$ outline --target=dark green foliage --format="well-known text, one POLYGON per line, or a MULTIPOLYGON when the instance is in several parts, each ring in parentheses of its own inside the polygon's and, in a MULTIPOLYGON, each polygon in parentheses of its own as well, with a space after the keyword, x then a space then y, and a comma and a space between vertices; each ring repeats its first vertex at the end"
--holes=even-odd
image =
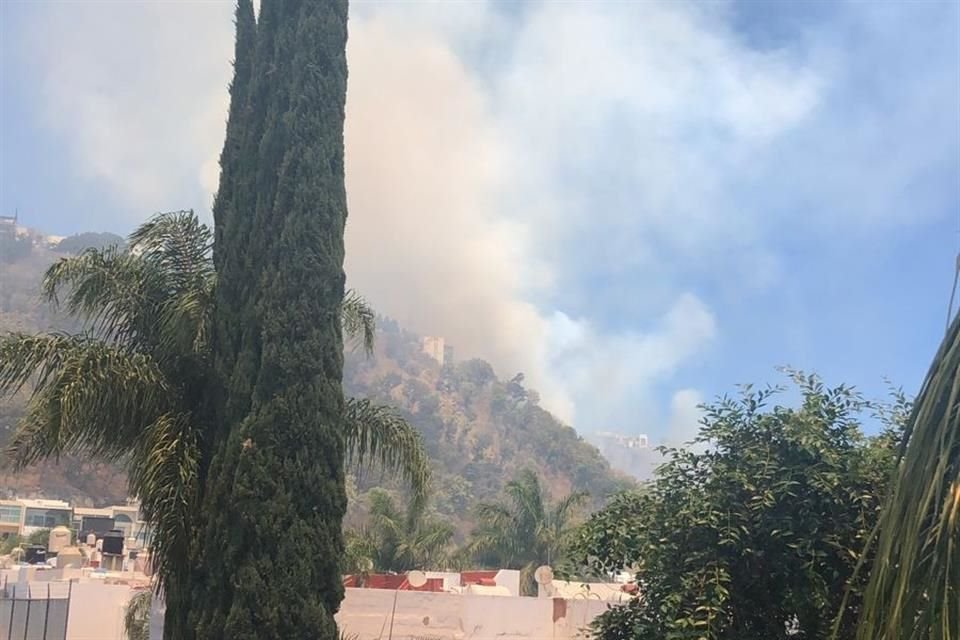
POLYGON ((535 595, 536 591, 533 575, 539 565, 560 565, 565 563, 578 510, 588 497, 584 492, 573 492, 550 506, 536 473, 525 469, 517 478, 506 483, 504 501, 495 503, 481 503, 477 508, 478 527, 473 532, 469 548, 473 556, 488 566, 521 570, 521 589, 527 595, 535 595))
POLYGON ((579 559, 592 571, 603 574, 625 568, 636 570, 642 597, 600 616, 595 627, 601 639, 664 640, 668 638, 702 638, 706 640, 770 640, 789 637, 788 626, 803 632, 802 638, 823 640, 829 637, 848 584, 853 584, 847 611, 839 625, 839 638, 850 640, 862 601, 864 579, 852 577, 876 519, 894 461, 906 404, 902 399, 883 418, 893 423, 882 435, 868 439, 860 433, 860 416, 871 407, 848 387, 825 388, 818 378, 792 374, 802 398, 800 407, 767 406, 774 391, 745 389, 740 400, 724 399, 707 407, 704 423, 693 449, 665 450, 668 459, 644 493, 624 494, 591 518, 581 530, 577 544, 579 559))
POLYGON ((454 528, 451 524, 426 513, 421 506, 412 505, 405 512, 398 507, 392 495, 383 489, 374 489, 367 494, 366 499, 369 503, 368 519, 359 529, 346 531, 346 562, 343 570, 348 573, 364 573, 371 570, 382 572, 404 572, 414 569, 436 570, 446 568, 451 558, 453 549, 454 528))
POLYGON ((87 249, 105 249, 116 246, 123 247, 125 243, 124 238, 115 234, 107 232, 85 232, 69 236, 60 241, 53 249, 56 252, 77 254, 87 249))
POLYGON ((337 633, 333 618, 343 594, 339 568, 344 547, 340 527, 346 504, 343 471, 345 441, 339 422, 343 413, 340 307, 344 296, 343 242, 346 208, 343 168, 343 128, 346 87, 346 1, 264 0, 256 25, 249 1, 241 1, 237 14, 236 74, 231 89, 230 120, 221 164, 223 171, 215 208, 216 230, 215 261, 219 278, 214 341, 215 363, 225 385, 215 412, 222 429, 211 438, 212 465, 205 486, 208 521, 199 544, 190 619, 167 637, 186 637, 193 628, 198 639, 334 640, 337 633))

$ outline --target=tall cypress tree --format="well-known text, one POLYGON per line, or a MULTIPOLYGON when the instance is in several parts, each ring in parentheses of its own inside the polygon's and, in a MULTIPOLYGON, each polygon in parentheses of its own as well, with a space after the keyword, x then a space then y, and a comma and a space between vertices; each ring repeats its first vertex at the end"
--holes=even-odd
POLYGON ((214 345, 221 385, 210 394, 216 425, 205 443, 211 458, 203 479, 204 521, 198 535, 189 616, 168 615, 166 638, 286 640, 336 638, 334 616, 343 595, 339 567, 342 552, 341 523, 346 504, 343 480, 343 443, 338 421, 342 411, 342 341, 338 310, 344 293, 343 234, 346 215, 343 158, 343 130, 346 88, 347 0, 262 0, 260 19, 255 22, 249 0, 240 0, 237 15, 237 49, 227 137, 221 161, 222 178, 215 206, 218 283, 214 345))

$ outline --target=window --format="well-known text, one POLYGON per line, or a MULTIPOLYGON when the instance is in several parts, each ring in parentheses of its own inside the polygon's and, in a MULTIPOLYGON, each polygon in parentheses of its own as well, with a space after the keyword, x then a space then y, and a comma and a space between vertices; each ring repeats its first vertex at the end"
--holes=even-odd
POLYGON ((28 508, 25 515, 25 526, 29 527, 50 528, 69 525, 71 518, 70 512, 65 510, 28 508))
POLYGON ((7 523, 12 523, 19 524, 21 516, 21 506, 0 506, 0 522, 7 523))
POLYGON ((116 529, 122 531, 125 537, 132 537, 133 521, 128 515, 122 513, 116 513, 114 519, 116 529))

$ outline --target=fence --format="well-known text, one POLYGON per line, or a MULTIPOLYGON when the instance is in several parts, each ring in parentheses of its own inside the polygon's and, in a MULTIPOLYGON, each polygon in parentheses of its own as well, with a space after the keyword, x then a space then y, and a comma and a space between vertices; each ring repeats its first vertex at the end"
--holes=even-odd
POLYGON ((0 592, 0 640, 65 640, 72 590, 72 582, 62 583, 34 583, 4 584, 0 592))

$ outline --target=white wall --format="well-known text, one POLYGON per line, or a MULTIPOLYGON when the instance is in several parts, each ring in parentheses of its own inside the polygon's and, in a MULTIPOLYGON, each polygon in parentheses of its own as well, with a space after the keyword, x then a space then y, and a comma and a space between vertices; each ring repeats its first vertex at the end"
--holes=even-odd
POLYGON ((123 621, 124 609, 135 591, 126 585, 110 585, 95 581, 73 583, 67 627, 66 640, 124 640, 123 621))
POLYGON ((431 639, 444 640, 566 640, 583 637, 581 630, 606 609, 606 603, 596 601, 548 599, 520 597, 491 597, 478 595, 360 589, 348 589, 337 620, 347 634, 357 634, 361 640, 372 640, 389 637, 391 613, 396 596, 396 613, 393 617, 393 636, 395 640, 431 639))
MULTIPOLYGON (((349 588, 336 619, 343 632, 359 636, 359 640, 393 639, 398 640, 581 640, 587 636, 582 630, 596 617, 607 609, 607 603, 594 600, 571 600, 522 597, 492 597, 479 595, 349 588), (391 615, 396 598, 396 614, 391 615), (394 621, 391 634, 391 616, 394 621)), ((150 640, 162 639, 162 605, 157 605, 152 612, 150 640)))

